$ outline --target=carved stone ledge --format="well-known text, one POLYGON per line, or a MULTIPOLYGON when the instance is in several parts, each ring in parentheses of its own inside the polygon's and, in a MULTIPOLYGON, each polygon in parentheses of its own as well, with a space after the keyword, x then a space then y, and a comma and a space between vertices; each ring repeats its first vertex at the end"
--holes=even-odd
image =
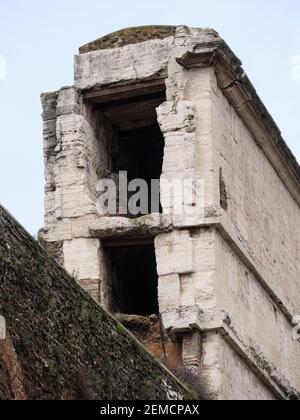
POLYGON ((102 217, 90 223, 89 227, 91 235, 100 239, 123 238, 153 238, 159 234, 173 232, 173 227, 171 219, 167 216, 156 214, 151 214, 135 219, 131 219, 123 217, 102 217))

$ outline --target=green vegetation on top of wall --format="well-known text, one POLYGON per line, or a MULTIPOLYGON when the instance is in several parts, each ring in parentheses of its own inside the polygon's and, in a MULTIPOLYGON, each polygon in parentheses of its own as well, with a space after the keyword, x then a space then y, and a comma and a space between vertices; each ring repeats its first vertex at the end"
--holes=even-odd
POLYGON ((112 33, 96 40, 81 47, 80 46, 79 52, 82 54, 94 51, 106 49, 117 48, 122 47, 126 45, 135 44, 147 41, 153 39, 164 39, 175 34, 176 26, 163 26, 153 25, 151 26, 145 26, 129 28, 123 29, 112 33))

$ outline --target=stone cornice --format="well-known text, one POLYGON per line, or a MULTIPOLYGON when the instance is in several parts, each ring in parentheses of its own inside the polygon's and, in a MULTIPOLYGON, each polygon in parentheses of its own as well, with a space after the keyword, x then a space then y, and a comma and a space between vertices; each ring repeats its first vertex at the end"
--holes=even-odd
POLYGON ((177 335, 188 334, 193 331, 197 330, 203 333, 219 333, 229 345, 242 359, 246 364, 262 381, 279 400, 300 400, 300 393, 292 386, 286 377, 276 365, 269 359, 261 348, 255 343, 251 337, 247 336, 237 324, 235 324, 230 314, 221 310, 218 315, 214 317, 207 317, 196 304, 195 306, 183 306, 178 308, 166 310, 162 312, 162 317, 165 326, 169 331, 170 334, 177 335))
POLYGON ((214 67, 219 87, 251 133, 259 146, 263 151, 287 188, 300 207, 300 167, 295 157, 287 145, 282 136, 280 130, 258 95, 254 87, 242 67, 242 63, 223 40, 216 42, 202 43, 197 45, 192 51, 185 53, 182 57, 177 58, 177 62, 185 69, 202 68, 213 66, 214 67))
MULTIPOLYGON (((201 223, 196 224, 193 226, 185 226, 190 230, 194 229, 209 228, 207 227, 215 228, 220 235, 229 245, 239 259, 250 271, 277 307, 284 315, 291 325, 295 316, 298 312, 292 302, 284 293, 268 269, 264 267, 257 257, 255 251, 240 233, 235 225, 228 215, 224 211, 220 211, 220 215, 211 217, 205 217, 201 223)), ((175 226, 177 229, 183 229, 184 227, 175 226)))
MULTIPOLYGON (((274 394, 278 399, 285 400, 300 400, 300 393, 293 387, 287 378, 279 368, 269 359, 261 348, 236 325, 233 321, 231 316, 228 313, 224 315, 223 323, 216 329, 239 356, 243 359, 246 364, 262 381, 274 394)), ((204 325, 203 328, 205 332, 215 331, 209 327, 206 330, 204 325)))

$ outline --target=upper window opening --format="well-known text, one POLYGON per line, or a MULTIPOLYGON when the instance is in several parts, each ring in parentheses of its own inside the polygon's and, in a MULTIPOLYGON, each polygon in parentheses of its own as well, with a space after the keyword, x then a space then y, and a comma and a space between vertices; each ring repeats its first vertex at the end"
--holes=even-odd
POLYGON ((160 179, 162 173, 164 152, 164 138, 158 123, 156 110, 166 99, 164 82, 160 80, 145 87, 144 85, 136 92, 133 87, 128 87, 128 92, 126 92, 126 87, 118 88, 113 88, 111 92, 115 91, 114 96, 108 89, 107 94, 100 92, 100 98, 93 96, 92 102, 95 103, 95 110, 103 115, 108 122, 112 132, 109 133, 106 139, 103 139, 103 131, 99 130, 99 141, 103 143, 101 156, 103 153, 103 146, 109 156, 108 171, 115 178, 121 172, 127 172, 128 182, 138 179, 146 181, 148 188, 148 196, 147 205, 143 207, 143 212, 133 216, 136 217, 153 212, 154 207, 159 213, 162 210, 159 202, 159 195, 157 202, 153 206, 151 192, 151 181, 160 179), (144 208, 148 209, 147 213, 144 208))

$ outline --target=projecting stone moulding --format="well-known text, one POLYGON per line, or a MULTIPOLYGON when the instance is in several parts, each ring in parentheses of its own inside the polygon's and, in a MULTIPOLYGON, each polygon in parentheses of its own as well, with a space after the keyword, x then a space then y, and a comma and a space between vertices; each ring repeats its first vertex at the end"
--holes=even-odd
POLYGON ((177 62, 185 69, 205 68, 212 66, 214 67, 218 83, 224 94, 234 108, 274 166, 282 180, 300 206, 300 167, 295 157, 282 137, 281 132, 258 95, 254 87, 242 67, 242 63, 223 40, 196 45, 192 51, 187 51, 180 57, 176 58, 177 62))
POLYGON ((101 217, 93 221, 88 225, 92 236, 102 239, 113 238, 135 237, 133 238, 148 237, 153 238, 159 234, 171 232, 173 229, 171 218, 167 216, 158 214, 152 214, 135 219, 131 219, 123 217, 101 217))

